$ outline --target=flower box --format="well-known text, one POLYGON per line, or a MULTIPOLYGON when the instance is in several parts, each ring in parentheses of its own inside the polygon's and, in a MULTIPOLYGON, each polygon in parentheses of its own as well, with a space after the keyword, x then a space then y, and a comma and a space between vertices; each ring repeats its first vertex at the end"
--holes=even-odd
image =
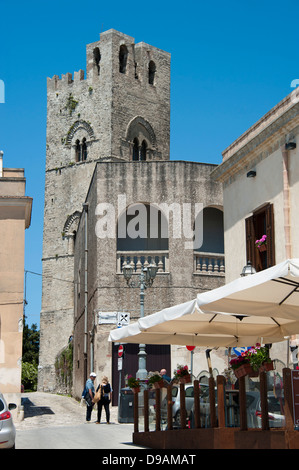
POLYGON ((234 370, 234 373, 237 378, 243 377, 247 375, 250 377, 256 377, 258 376, 258 372, 255 372, 250 364, 244 364, 234 370))
POLYGON ((189 374, 185 375, 184 375, 179 378, 180 383, 190 383, 191 381, 191 375, 189 374))
POLYGON ((132 387, 133 394, 138 394, 140 391, 140 387, 134 387, 133 389, 132 387))
POLYGON ((269 361, 271 362, 264 362, 261 367, 260 366, 259 372, 264 372, 262 371, 266 372, 269 371, 274 370, 274 368, 273 361, 269 361))
POLYGON ((263 252, 267 250, 267 249, 266 245, 260 245, 258 248, 260 252, 263 252))
POLYGON ((163 388, 164 385, 164 381, 162 379, 161 381, 155 382, 153 384, 154 388, 157 389, 163 388))

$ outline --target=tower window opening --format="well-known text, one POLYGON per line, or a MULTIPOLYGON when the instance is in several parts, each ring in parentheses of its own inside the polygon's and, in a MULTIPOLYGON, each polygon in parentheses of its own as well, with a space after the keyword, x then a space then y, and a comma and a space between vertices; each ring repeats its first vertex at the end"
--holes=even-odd
POLYGON ((86 138, 83 138, 81 144, 79 139, 76 140, 75 149, 75 158, 76 162, 84 161, 87 160, 87 145, 86 138))
POLYGON ((75 149, 76 160, 77 162, 81 161, 81 150, 80 141, 78 140, 76 140, 76 144, 75 149))
POLYGON ((137 138, 135 138, 133 142, 133 161, 138 161, 139 159, 139 143, 137 138))
POLYGON ((144 161, 146 160, 147 148, 147 144, 145 140, 143 140, 141 145, 140 147, 139 142, 137 138, 136 137, 133 141, 133 149, 132 160, 135 161, 144 161))
POLYGON ((81 150, 82 148, 82 161, 85 161, 87 158, 87 149, 86 138, 83 138, 82 143, 81 150))
POLYGON ((119 54, 119 72, 125 74, 126 72, 127 63, 128 51, 126 46, 125 45, 121 45, 120 47, 119 54))
POLYGON ((98 47, 96 47, 93 51, 94 65, 96 66, 98 75, 100 75, 100 64, 101 56, 100 51, 98 47))
POLYGON ((148 76, 148 80, 149 84, 154 85, 156 69, 156 66, 154 62, 152 61, 149 62, 148 76))
POLYGON ((140 159, 141 161, 145 161, 146 159, 147 143, 146 145, 145 139, 142 143, 140 151, 140 159))

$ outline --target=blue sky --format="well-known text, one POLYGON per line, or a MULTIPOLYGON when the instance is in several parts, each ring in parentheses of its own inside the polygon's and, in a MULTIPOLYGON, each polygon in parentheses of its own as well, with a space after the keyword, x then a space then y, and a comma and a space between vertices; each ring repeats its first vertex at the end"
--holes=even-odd
MULTIPOLYGON (((216 163, 221 163, 221 152, 277 103, 292 91, 291 81, 299 78, 299 52, 296 22, 299 12, 298 1, 257 0, 245 1, 159 1, 143 2, 132 0, 127 2, 116 0, 112 2, 68 0, 57 2, 0 0, 0 79, 5 83, 5 103, 0 103, 0 149, 4 151, 4 167, 24 167, 27 180, 26 194, 34 199, 31 227, 26 232, 25 270, 41 273, 46 135, 46 78, 86 68, 85 45, 98 40, 100 32, 113 28, 135 38, 135 43, 143 41, 171 53, 171 159, 216 163)), ((27 273, 27 302, 26 312, 28 324, 38 323, 41 304, 41 277, 27 273)))

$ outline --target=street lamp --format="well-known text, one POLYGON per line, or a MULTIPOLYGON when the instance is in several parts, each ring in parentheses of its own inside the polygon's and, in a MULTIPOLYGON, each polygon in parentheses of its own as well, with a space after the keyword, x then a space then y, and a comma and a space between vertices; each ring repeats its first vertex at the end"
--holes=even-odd
MULTIPOLYGON (((147 267, 143 267, 137 281, 132 281, 131 278, 133 274, 133 266, 128 263, 122 266, 123 274, 127 283, 128 287, 140 287, 140 318, 144 318, 144 302, 145 290, 147 287, 151 287, 156 276, 157 270, 158 268, 155 263, 151 262, 147 267)), ((143 382, 147 379, 146 361, 146 357, 145 344, 139 344, 138 363, 139 368, 137 372, 137 377, 143 382)))
POLYGON ((252 265, 250 261, 249 262, 248 260, 247 265, 244 266, 240 275, 243 277, 253 274, 257 273, 256 272, 255 268, 252 265))

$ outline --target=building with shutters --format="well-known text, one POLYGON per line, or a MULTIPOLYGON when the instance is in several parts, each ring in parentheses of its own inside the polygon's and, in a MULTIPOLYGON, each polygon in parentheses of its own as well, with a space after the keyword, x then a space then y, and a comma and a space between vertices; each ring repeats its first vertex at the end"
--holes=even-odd
MULTIPOLYGON (((299 258, 299 223, 298 214, 299 192, 299 107, 298 88, 287 96, 252 126, 223 152, 223 161, 212 173, 212 177, 223 185, 224 222, 226 266, 226 283, 239 277, 244 266, 249 260, 258 272, 281 262, 287 258, 299 258), (261 252, 256 246, 256 240, 260 240, 264 234, 267 238, 266 249, 261 252)), ((275 356, 282 358, 286 364, 288 352, 285 345, 276 346, 277 351, 281 346, 281 351, 275 356)))

